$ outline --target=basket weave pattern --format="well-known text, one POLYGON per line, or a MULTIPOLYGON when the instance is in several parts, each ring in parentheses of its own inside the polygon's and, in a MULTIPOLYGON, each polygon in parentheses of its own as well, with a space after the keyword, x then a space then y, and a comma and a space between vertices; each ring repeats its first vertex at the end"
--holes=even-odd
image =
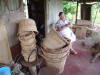
POLYGON ((36 59, 36 41, 35 37, 38 32, 36 26, 35 21, 30 19, 24 19, 20 21, 18 31, 18 37, 21 45, 22 51, 21 52, 26 62, 34 62, 36 59))
POLYGON ((63 40, 65 39, 59 35, 54 29, 52 29, 43 40, 41 44, 40 55, 45 59, 46 63, 47 66, 54 67, 58 69, 59 69, 59 73, 62 73, 63 72, 65 63, 68 56, 70 52, 69 47, 69 43, 68 45, 67 40, 63 40))

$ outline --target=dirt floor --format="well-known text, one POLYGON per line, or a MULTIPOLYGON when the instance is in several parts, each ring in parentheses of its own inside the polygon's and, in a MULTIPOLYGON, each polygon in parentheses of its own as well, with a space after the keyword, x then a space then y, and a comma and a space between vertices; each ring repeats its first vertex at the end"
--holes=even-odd
POLYGON ((81 43, 82 42, 78 41, 73 45, 73 48, 79 53, 76 55, 70 55, 67 60, 66 62, 65 69, 63 73, 60 75, 100 75, 100 60, 96 60, 96 62, 94 63, 90 63, 90 61, 92 58, 92 56, 90 52, 85 48, 84 49, 81 45, 81 43))
MULTIPOLYGON (((90 63, 91 58, 92 60, 92 55, 91 54, 87 49, 82 47, 81 44, 81 43, 82 42, 78 41, 74 43, 73 48, 79 53, 76 55, 71 55, 71 53, 66 62, 65 69, 63 73, 60 75, 100 75, 100 60, 99 59, 95 61, 97 62, 93 63, 90 63)), ((12 49, 13 54, 12 55, 15 59, 16 56, 14 55, 18 55, 16 54, 20 53, 20 48, 19 44, 14 47, 12 49)))

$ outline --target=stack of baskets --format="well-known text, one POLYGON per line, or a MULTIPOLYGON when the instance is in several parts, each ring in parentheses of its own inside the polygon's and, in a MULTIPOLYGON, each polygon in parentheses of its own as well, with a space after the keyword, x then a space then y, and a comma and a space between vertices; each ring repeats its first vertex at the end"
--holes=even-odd
POLYGON ((59 73, 62 73, 64 69, 64 67, 67 57, 68 56, 70 52, 69 47, 69 45, 66 39, 60 36, 55 30, 56 29, 51 29, 51 30, 43 40, 41 44, 41 50, 40 55, 45 59, 46 63, 47 66, 54 67, 58 69, 59 69, 59 73))
POLYGON ((35 21, 31 19, 24 19, 19 22, 18 34, 18 38, 19 38, 22 50, 21 52, 26 62, 32 62, 36 60, 36 41, 35 37, 38 32, 37 30, 35 21))

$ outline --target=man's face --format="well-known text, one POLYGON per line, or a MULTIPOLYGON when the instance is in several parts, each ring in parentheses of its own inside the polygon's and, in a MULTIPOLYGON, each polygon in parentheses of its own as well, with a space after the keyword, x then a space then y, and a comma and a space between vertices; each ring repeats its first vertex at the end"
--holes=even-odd
POLYGON ((65 19, 65 14, 63 12, 60 17, 60 19, 65 19))

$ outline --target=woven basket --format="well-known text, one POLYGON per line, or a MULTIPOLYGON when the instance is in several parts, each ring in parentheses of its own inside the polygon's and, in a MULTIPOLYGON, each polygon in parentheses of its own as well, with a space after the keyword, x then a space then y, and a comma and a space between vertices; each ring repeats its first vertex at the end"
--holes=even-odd
POLYGON ((44 51, 50 53, 54 53, 52 54, 56 53, 58 53, 56 54, 67 52, 65 51, 69 49, 69 45, 66 45, 58 49, 50 49, 44 46, 43 47, 43 43, 41 46, 44 51))
POLYGON ((51 67, 55 67, 55 68, 59 69, 59 73, 62 73, 64 69, 65 64, 67 57, 69 54, 62 58, 63 59, 57 59, 59 60, 56 59, 48 58, 45 56, 41 54, 40 54, 45 60, 46 61, 46 65, 51 67))
POLYGON ((65 53, 56 54, 48 53, 44 51, 41 51, 44 53, 42 54, 49 58, 56 59, 57 59, 60 58, 58 59, 62 58, 67 55, 69 51, 63 52, 65 53))
POLYGON ((31 19, 24 19, 19 22, 18 34, 20 34, 27 31, 34 31, 37 35, 38 31, 37 30, 35 21, 31 19))
POLYGON ((32 39, 24 40, 20 40, 22 46, 23 45, 27 45, 25 46, 30 45, 31 45, 35 43, 36 45, 36 39, 34 38, 30 38, 32 39))
POLYGON ((58 34, 59 33, 54 30, 54 29, 50 29, 52 30, 47 34, 46 38, 43 39, 43 44, 42 42, 43 46, 44 46, 50 49, 57 49, 61 48, 66 45, 67 41, 62 37, 58 34))
POLYGON ((64 46, 66 47, 61 48, 58 50, 49 50, 51 49, 47 50, 46 50, 42 48, 40 49, 45 56, 53 58, 59 58, 64 57, 68 52, 69 54, 69 50, 70 51, 68 46, 64 46))
POLYGON ((29 59, 29 62, 32 62, 36 60, 36 51, 33 52, 31 51, 25 52, 23 49, 22 52, 21 52, 26 62, 28 62, 28 57, 29 59), (30 55, 30 59, 29 56, 31 52, 32 52, 31 57, 30 55))
POLYGON ((64 57, 55 58, 53 57, 49 57, 45 55, 43 55, 42 51, 40 55, 47 61, 51 61, 49 62, 56 63, 61 62, 69 55, 69 51, 64 57))
POLYGON ((46 61, 46 65, 51 67, 55 67, 55 68, 59 69, 59 73, 62 73, 64 69, 64 65, 65 65, 66 60, 70 53, 69 47, 67 45, 62 48, 60 48, 58 51, 57 49, 52 50, 52 49, 45 48, 45 49, 42 48, 40 49, 40 53, 39 53, 45 60, 46 61), (47 49, 45 50, 45 49, 47 49))
POLYGON ((59 73, 62 73, 63 72, 66 61, 67 57, 63 60, 64 61, 54 63, 53 61, 53 63, 49 61, 46 61, 47 66, 54 67, 58 69, 59 69, 59 73))
POLYGON ((22 44, 21 46, 23 50, 32 50, 36 48, 36 44, 35 43, 31 45, 24 45, 22 44))
POLYGON ((25 32, 23 33, 18 35, 19 40, 28 40, 32 38, 35 38, 35 33, 33 32, 25 32))

